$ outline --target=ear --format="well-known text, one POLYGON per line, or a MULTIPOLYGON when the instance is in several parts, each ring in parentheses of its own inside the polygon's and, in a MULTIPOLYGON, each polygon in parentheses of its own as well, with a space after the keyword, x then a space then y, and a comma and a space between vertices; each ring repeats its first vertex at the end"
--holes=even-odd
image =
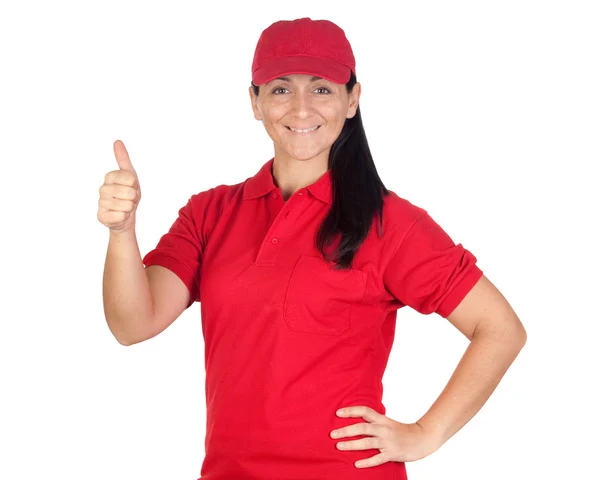
POLYGON ((257 103, 257 99, 256 95, 254 95, 253 87, 251 86, 249 87, 249 91, 251 102, 251 104, 253 111, 254 118, 257 120, 262 120, 262 116, 258 107, 257 103))
POLYGON ((359 103, 361 92, 361 85, 358 81, 354 86, 352 90, 349 94, 349 100, 348 98, 349 103, 348 110, 346 118, 351 118, 355 116, 359 103))

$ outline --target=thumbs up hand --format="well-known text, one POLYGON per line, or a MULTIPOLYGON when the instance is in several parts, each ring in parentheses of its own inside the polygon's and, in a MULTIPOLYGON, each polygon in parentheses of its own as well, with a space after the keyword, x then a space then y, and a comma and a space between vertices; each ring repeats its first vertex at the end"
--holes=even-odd
POLYGON ((135 230, 135 213, 141 197, 141 191, 137 175, 123 142, 116 140, 113 145, 114 153, 120 170, 112 170, 106 174, 104 184, 99 188, 100 197, 97 217, 100 222, 112 231, 120 233, 135 230))

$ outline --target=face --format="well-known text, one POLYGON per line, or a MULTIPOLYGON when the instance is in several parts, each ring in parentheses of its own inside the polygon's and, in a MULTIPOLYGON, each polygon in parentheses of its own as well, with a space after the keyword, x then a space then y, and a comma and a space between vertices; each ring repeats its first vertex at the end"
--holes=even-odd
POLYGON ((339 135, 347 118, 352 118, 356 113, 361 88, 358 82, 354 87, 352 92, 348 93, 344 84, 339 84, 310 75, 300 74, 290 74, 259 86, 259 95, 255 96, 252 87, 249 88, 255 120, 261 120, 268 134, 274 143, 276 157, 302 161, 316 159, 327 164, 330 148, 339 135), (296 132, 291 129, 314 129, 307 132, 296 132))

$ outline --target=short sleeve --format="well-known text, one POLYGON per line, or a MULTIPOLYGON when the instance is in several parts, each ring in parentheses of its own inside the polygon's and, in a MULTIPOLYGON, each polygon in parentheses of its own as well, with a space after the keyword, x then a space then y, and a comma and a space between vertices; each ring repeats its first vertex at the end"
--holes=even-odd
POLYGON ((172 271, 183 281, 190 293, 190 301, 186 309, 196 301, 200 301, 199 285, 203 251, 203 247, 197 225, 198 218, 195 216, 194 199, 198 196, 194 194, 178 212, 178 216, 166 234, 161 237, 156 247, 145 255, 142 261, 145 268, 152 265, 160 265, 172 271))
POLYGON ((433 220, 429 214, 425 213, 414 222, 397 247, 395 252, 384 270, 383 281, 388 291, 402 303, 425 315, 435 312, 445 318, 450 315, 483 274, 482 270, 476 265, 477 258, 460 244, 455 244, 448 234, 433 220))

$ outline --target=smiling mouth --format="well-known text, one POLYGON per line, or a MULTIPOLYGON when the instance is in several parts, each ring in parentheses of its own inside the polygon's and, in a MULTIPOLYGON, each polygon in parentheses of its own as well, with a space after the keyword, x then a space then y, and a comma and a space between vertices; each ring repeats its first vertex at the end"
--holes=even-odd
POLYGON ((292 127, 288 126, 286 126, 287 129, 296 134, 306 134, 311 133, 319 129, 321 125, 318 125, 313 127, 305 129, 296 129, 292 127))

